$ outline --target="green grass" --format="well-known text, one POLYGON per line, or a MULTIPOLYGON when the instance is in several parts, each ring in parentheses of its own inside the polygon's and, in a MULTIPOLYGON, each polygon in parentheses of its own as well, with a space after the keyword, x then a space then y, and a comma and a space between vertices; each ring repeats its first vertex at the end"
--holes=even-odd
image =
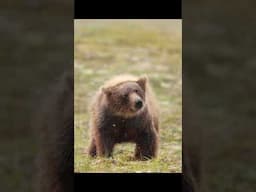
POLYGON ((153 20, 149 21, 141 20, 134 21, 130 20, 121 20, 117 21, 109 20, 102 21, 98 20, 75 20, 75 62, 74 60, 75 71, 75 172, 181 172, 181 146, 182 134, 181 119, 182 107, 181 88, 182 84, 181 75, 182 71, 181 62, 181 21, 177 20, 153 20), (90 158, 86 153, 89 143, 89 130, 88 123, 90 115, 88 112, 88 105, 97 90, 102 83, 113 76, 123 73, 128 73, 136 75, 147 74, 155 92, 160 106, 160 144, 159 155, 157 159, 146 161, 136 161, 132 160, 134 152, 134 144, 124 144, 116 145, 113 159, 99 158, 90 158))

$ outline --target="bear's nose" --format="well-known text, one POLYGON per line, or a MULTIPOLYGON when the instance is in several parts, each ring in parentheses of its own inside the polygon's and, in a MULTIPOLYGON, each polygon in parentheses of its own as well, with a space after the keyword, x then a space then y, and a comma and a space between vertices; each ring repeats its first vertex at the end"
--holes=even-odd
POLYGON ((141 100, 137 100, 135 103, 135 107, 138 109, 140 109, 143 105, 142 101, 141 100))

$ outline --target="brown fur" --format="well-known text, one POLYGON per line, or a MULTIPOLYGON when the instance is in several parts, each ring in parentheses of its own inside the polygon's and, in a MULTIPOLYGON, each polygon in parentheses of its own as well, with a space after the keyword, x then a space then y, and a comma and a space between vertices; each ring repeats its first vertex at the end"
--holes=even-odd
POLYGON ((90 126, 91 130, 91 143, 89 149, 90 156, 96 156, 96 155, 108 157, 112 156, 113 149, 116 143, 131 142, 136 143, 135 158, 142 160, 152 158, 157 156, 159 138, 158 111, 155 99, 147 78, 145 77, 140 78, 129 75, 121 75, 123 76, 118 76, 106 82, 98 92, 95 100, 92 105, 90 126), (143 106, 139 107, 137 105, 141 101, 143 106))

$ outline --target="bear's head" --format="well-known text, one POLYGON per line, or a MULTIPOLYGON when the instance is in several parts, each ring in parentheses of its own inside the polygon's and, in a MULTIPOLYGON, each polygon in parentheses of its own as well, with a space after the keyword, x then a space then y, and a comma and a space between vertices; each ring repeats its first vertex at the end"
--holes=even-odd
POLYGON ((114 86, 106 88, 102 88, 102 91, 105 95, 105 97, 107 101, 107 106, 110 111, 114 114, 126 118, 132 117, 142 112, 145 108, 146 104, 145 99, 146 94, 146 89, 147 77, 144 77, 140 78, 136 81, 128 81, 122 82, 114 86))

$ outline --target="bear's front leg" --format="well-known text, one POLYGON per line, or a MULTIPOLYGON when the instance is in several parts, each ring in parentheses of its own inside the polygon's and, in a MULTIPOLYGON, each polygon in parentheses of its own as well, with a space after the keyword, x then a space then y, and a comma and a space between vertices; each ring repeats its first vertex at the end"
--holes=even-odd
POLYGON ((97 153, 95 139, 92 139, 88 150, 88 154, 92 157, 95 157, 97 153))
POLYGON ((99 132, 99 133, 95 138, 96 143, 97 155, 104 157, 110 157, 112 156, 113 148, 114 148, 114 144, 113 140, 110 135, 106 133, 103 131, 101 132, 99 132))
POLYGON ((158 133, 157 135, 156 131, 151 131, 147 132, 143 132, 139 137, 137 143, 136 141, 135 157, 136 159, 141 160, 146 160, 151 159, 157 156, 159 138, 158 137, 158 133))

